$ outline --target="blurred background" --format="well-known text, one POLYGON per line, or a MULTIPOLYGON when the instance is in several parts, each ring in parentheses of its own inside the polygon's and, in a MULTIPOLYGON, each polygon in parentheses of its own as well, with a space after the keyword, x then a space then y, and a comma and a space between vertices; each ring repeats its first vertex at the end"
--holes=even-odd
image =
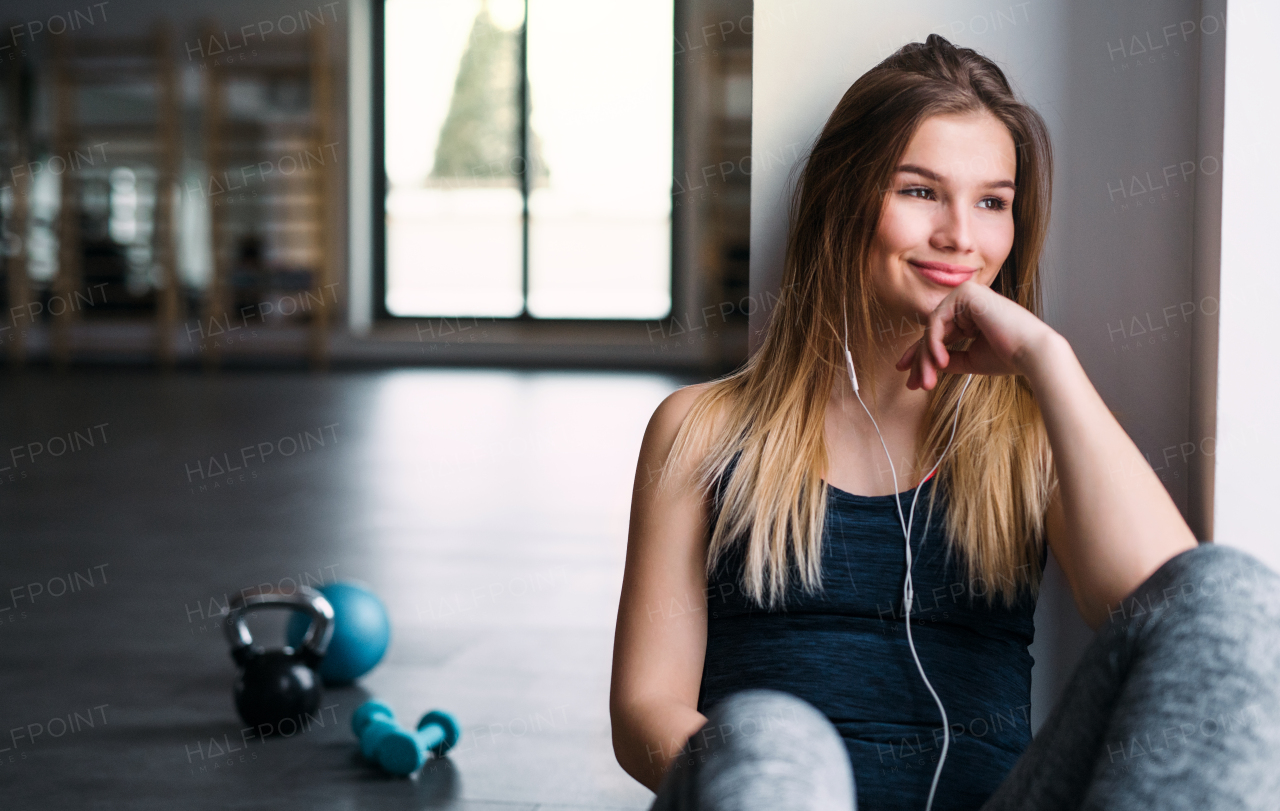
MULTIPOLYGON (((1063 334, 1200 539, 1239 544, 1275 565, 1280 557, 1265 515, 1267 461, 1280 446, 1265 407, 1275 390, 1248 363, 1265 336, 1276 268, 1266 236, 1280 210, 1256 191, 1274 179, 1275 90, 1261 81, 1278 11, 1261 0, 1160 0, 1148 3, 932 0, 901 8, 839 0, 334 0, 114 0, 53 8, 36 0, 7 0, 0 10, 0 702, 0 794, 11 808, 286 808, 645 809, 653 796, 614 762, 607 707, 611 648, 639 444, 651 412, 674 389, 737 369, 758 344, 777 300, 789 194, 812 141, 848 84, 899 46, 936 32, 994 58, 1050 125, 1056 151, 1055 208, 1045 260, 1046 320, 1063 334), (392 629, 384 657, 354 685, 326 688, 321 713, 295 734, 258 735, 236 715, 223 612, 241 589, 329 585, 356 581, 380 597, 392 629), (408 780, 385 777, 353 755, 352 711, 369 697, 385 700, 407 724, 432 707, 453 713, 463 732, 455 749, 408 780)), ((1037 729, 1089 636, 1053 561, 1036 616, 1031 727, 1037 729)), ((264 644, 284 644, 282 618, 258 611, 248 625, 264 644)))
POLYGON ((615 4, 543 3, 527 19, 524 1, 273 3, 138 2, 43 14, 43 4, 7 4, 14 17, 3 62, 4 196, 6 349, 12 364, 114 362, 215 366, 404 363, 584 364, 711 371, 732 368, 745 358, 751 102, 751 6, 722 0, 647 3, 641 10, 615 4), (715 336, 692 333, 691 316, 715 336))

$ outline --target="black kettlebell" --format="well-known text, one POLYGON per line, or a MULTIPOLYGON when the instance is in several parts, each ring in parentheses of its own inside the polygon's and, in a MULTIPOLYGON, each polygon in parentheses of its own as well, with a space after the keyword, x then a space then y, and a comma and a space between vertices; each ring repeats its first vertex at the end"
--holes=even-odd
POLYGON ((319 711, 321 695, 320 680, 316 672, 332 637, 334 626, 334 611, 327 599, 316 590, 303 586, 289 595, 267 590, 246 596, 241 592, 230 600, 225 628, 231 647, 231 655, 239 668, 234 684, 234 696, 237 709, 245 723, 259 729, 270 726, 268 735, 278 731, 280 722, 289 717, 300 725, 304 714, 314 715, 319 711), (268 650, 255 644, 244 620, 247 611, 264 607, 278 607, 305 611, 312 621, 298 651, 289 646, 268 650))

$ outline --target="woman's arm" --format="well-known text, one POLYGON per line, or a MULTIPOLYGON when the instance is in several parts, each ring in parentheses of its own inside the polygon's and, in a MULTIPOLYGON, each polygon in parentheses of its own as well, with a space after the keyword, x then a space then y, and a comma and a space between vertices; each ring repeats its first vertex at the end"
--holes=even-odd
POLYGON ((1197 545, 1197 541, 1152 468, 1097 394, 1066 339, 1046 326, 1046 332, 1013 361, 1029 381, 1045 421, 1060 485, 1046 517, 1047 537, 1054 554, 1069 581, 1081 616, 1095 630, 1120 608, 1120 603, 1169 558, 1197 545))
POLYGON ((702 385, 685 387, 668 396, 654 413, 643 437, 633 495, 627 554, 615 636, 610 702, 614 751, 619 764, 637 780, 656 792, 671 759, 707 719, 696 710, 706 646, 705 539, 708 504, 689 482, 691 470, 676 470, 672 488, 658 492, 658 479, 675 437, 702 385))
POLYGON ((907 387, 932 389, 940 369, 953 374, 1022 374, 1028 379, 1045 421, 1060 485, 1045 516, 1049 543, 1068 580, 1081 615, 1094 630, 1119 609, 1120 602, 1170 557, 1197 546, 1196 540, 1153 470, 1098 395, 1066 340, 1020 305, 984 286, 967 280, 950 293, 930 315, 924 338, 899 359, 898 369, 912 368, 907 387), (960 337, 975 338, 967 351, 949 351, 943 342, 960 337))

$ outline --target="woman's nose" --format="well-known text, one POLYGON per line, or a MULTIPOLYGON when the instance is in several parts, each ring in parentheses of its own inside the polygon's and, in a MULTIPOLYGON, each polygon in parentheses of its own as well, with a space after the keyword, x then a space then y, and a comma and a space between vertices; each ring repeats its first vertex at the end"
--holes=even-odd
POLYGON ((935 248, 963 253, 972 250, 975 246, 970 213, 966 208, 953 204, 944 207, 939 213, 939 220, 935 227, 933 239, 935 248))

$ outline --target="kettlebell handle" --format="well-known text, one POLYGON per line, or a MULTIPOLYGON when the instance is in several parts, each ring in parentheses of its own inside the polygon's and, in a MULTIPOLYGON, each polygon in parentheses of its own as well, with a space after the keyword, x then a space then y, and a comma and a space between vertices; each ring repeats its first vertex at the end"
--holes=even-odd
POLYGON ((273 590, 265 590, 245 596, 241 591, 229 600, 225 631, 231 646, 231 655, 238 665, 243 666, 246 660, 255 652, 253 638, 245 622, 245 615, 248 611, 265 607, 283 607, 302 611, 309 615, 311 622, 301 644, 300 656, 311 669, 318 667, 329 645, 334 629, 334 612, 331 604, 320 592, 307 586, 299 586, 295 592, 286 594, 273 590))

